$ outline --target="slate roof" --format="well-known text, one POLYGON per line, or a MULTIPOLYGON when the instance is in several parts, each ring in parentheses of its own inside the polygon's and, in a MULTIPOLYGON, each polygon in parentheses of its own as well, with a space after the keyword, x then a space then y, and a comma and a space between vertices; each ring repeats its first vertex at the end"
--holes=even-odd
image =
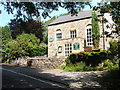
MULTIPOLYGON (((82 11, 77 14, 77 17, 76 15, 72 16, 70 15, 72 14, 61 16, 51 23, 48 25, 50 26, 59 24, 73 21, 84 19, 92 17, 92 10, 87 10, 89 11, 82 11)), ((97 13, 99 17, 101 15, 98 11, 97 13)))

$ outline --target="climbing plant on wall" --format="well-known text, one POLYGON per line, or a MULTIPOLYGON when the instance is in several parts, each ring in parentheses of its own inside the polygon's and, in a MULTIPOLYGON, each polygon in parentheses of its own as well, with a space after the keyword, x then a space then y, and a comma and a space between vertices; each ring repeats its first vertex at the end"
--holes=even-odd
POLYGON ((92 34, 93 44, 95 48, 98 48, 99 46, 100 35, 100 31, 98 21, 98 17, 95 11, 93 11, 92 14, 92 34))

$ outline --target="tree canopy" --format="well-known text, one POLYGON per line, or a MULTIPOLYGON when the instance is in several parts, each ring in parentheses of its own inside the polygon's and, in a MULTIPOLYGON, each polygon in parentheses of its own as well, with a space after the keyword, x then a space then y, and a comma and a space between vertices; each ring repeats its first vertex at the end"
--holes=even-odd
POLYGON ((31 33, 35 34, 39 39, 40 37, 40 41, 42 41, 42 40, 46 42, 46 39, 43 40, 43 29, 41 28, 44 28, 42 24, 39 21, 39 23, 33 20, 35 18, 41 17, 41 14, 43 18, 50 17, 50 13, 54 11, 58 11, 60 7, 65 8, 63 9, 67 9, 68 13, 71 13, 73 15, 78 14, 76 13, 85 7, 85 5, 89 5, 91 8, 90 2, 30 2, 32 1, 28 2, 22 2, 19 0, 15 1, 17 2, 0 2, 4 7, 4 8, 8 13, 9 14, 13 14, 15 18, 11 20, 11 22, 9 24, 10 28, 12 32, 12 37, 15 39, 17 35, 18 35, 24 32, 27 33, 31 33), (41 12, 42 11, 44 12, 41 12))
POLYGON ((4 7, 6 11, 10 14, 10 13, 15 15, 15 19, 20 19, 22 18, 24 20, 32 19, 34 17, 39 17, 41 13, 44 18, 45 18, 49 16, 50 18, 50 15, 49 14, 53 11, 58 11, 59 7, 61 7, 68 10, 68 13, 74 14, 73 15, 77 13, 77 11, 79 11, 85 7, 85 5, 89 5, 91 7, 90 3, 88 2, 20 2, 19 0, 16 2, 1 2, 1 3, 4 7), (42 14, 41 12, 40 14, 40 10, 43 10, 42 14), (13 12, 17 11, 16 12, 16 13, 13 12))
POLYGON ((100 35, 100 31, 98 22, 98 18, 96 12, 94 10, 92 13, 92 34, 93 44, 95 48, 98 48, 99 46, 100 35))
POLYGON ((37 36, 40 40, 41 42, 43 39, 43 33, 45 30, 44 31, 44 26, 41 22, 33 20, 34 19, 27 20, 29 21, 23 21, 22 19, 18 20, 14 19, 10 21, 12 22, 9 23, 10 28, 12 32, 12 36, 14 40, 18 34, 19 35, 23 33, 27 33, 30 34, 31 33, 36 35, 36 38, 37 36))
MULTIPOLYGON (((101 13, 102 11, 102 13, 109 12, 111 14, 112 18, 115 23, 115 31, 111 32, 114 33, 118 34, 119 39, 118 40, 118 58, 120 58, 120 51, 119 53, 120 49, 120 1, 118 2, 111 2, 109 3, 105 2, 101 4, 100 3, 98 7, 95 7, 95 9, 99 9, 101 13)), ((119 62, 119 71, 120 69, 120 60, 119 62)))
POLYGON ((97 10, 98 10, 102 13, 110 13, 114 22, 115 22, 115 27, 116 25, 115 31, 112 32, 115 33, 119 34, 120 26, 120 1, 118 2, 109 2, 111 3, 106 2, 98 3, 99 6, 96 7, 95 5, 94 9, 97 10))
POLYGON ((0 33, 0 38, 2 38, 2 45, 6 44, 8 41, 12 39, 11 34, 10 27, 6 26, 2 27, 0 27, 1 35, 0 33))

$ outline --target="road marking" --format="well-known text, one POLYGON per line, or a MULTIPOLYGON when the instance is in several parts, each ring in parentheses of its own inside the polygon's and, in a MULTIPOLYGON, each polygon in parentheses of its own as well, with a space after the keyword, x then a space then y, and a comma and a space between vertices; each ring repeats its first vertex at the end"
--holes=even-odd
POLYGON ((44 81, 40 79, 38 79, 28 75, 20 73, 10 70, 3 68, 2 69, 16 74, 30 78, 44 83, 50 84, 54 86, 59 86, 57 87, 66 88, 62 86, 61 86, 57 84, 52 83, 47 81, 44 81))

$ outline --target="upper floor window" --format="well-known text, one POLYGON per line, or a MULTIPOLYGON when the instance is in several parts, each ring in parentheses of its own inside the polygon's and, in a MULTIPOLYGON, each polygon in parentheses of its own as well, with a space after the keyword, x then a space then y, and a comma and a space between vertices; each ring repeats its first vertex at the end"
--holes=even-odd
POLYGON ((70 31, 70 37, 72 38, 76 38, 76 30, 72 31, 70 31))
POLYGON ((86 45, 88 46, 92 46, 93 45, 92 36, 92 28, 88 27, 90 28, 87 28, 86 35, 86 45))
POLYGON ((59 28, 56 32, 56 39, 58 40, 62 39, 62 33, 60 29, 59 28))

